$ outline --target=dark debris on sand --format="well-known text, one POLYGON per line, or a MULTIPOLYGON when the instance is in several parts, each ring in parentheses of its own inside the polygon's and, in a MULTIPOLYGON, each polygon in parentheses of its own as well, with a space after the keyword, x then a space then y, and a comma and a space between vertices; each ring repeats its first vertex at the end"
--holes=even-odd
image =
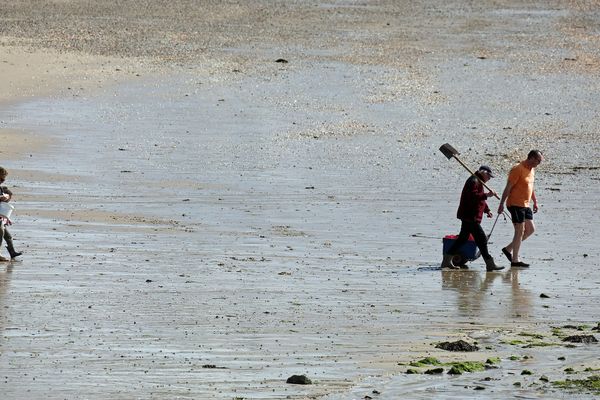
POLYGON ((436 345, 435 347, 441 349, 449 351, 460 352, 470 352, 477 351, 480 349, 476 346, 468 343, 462 340, 459 340, 454 342, 443 342, 436 345))
POLYGON ((563 342, 578 343, 596 343, 599 341, 592 335, 572 335, 574 336, 569 336, 563 339, 563 342))

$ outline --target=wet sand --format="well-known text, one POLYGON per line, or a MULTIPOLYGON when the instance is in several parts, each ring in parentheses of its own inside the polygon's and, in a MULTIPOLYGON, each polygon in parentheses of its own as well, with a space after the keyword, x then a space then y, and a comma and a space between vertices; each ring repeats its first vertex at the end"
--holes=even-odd
MULTIPOLYGON (((13 236, 26 255, 0 270, 0 387, 5 399, 36 398, 209 398, 294 399, 415 398, 590 398, 590 392, 558 389, 551 382, 592 375, 600 368, 597 344, 578 344, 569 349, 560 339, 568 334, 591 333, 597 323, 599 194, 597 119, 597 45, 591 28, 598 19, 578 3, 506 2, 477 4, 424 2, 409 6, 383 2, 204 4, 202 10, 182 1, 124 10, 112 4, 79 8, 79 2, 57 3, 42 11, 20 7, 21 25, 10 3, 3 12, 1 55, 46 54, 49 87, 32 82, 22 68, 3 67, 16 88, 0 106, 2 164, 12 172, 7 183, 18 193, 13 236), (498 173, 491 185, 500 191, 507 170, 533 147, 543 150, 547 160, 537 171, 536 192, 541 204, 536 235, 524 244, 523 255, 534 267, 486 274, 481 258, 462 271, 440 271, 441 237, 459 229, 454 215, 466 171, 436 150, 447 141, 459 149, 467 165, 490 164, 498 173), (444 361, 501 359, 496 368, 459 376, 407 375, 408 363, 430 355, 444 361), (452 353, 434 348, 436 343, 459 339, 480 345, 478 353, 452 353), (292 374, 306 374, 314 384, 303 386, 285 384, 292 374)), ((491 240, 493 255, 505 266, 500 250, 513 235, 510 224, 500 219, 491 240)))

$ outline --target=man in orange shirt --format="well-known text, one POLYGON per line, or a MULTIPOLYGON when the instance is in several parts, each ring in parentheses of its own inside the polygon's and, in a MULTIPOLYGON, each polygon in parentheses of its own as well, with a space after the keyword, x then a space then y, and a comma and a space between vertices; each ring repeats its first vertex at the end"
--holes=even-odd
POLYGON ((514 236, 512 242, 501 250, 511 263, 511 267, 527 267, 530 265, 520 260, 519 253, 522 242, 532 235, 535 230, 533 219, 533 213, 537 213, 538 209, 537 200, 534 191, 534 179, 535 173, 534 169, 543 161, 543 154, 538 150, 531 150, 528 155, 527 159, 514 166, 509 173, 506 186, 503 192, 498 209, 499 214, 504 213, 504 206, 505 200, 507 208, 511 215, 514 228, 514 236), (533 212, 530 206, 530 200, 533 200, 533 212))

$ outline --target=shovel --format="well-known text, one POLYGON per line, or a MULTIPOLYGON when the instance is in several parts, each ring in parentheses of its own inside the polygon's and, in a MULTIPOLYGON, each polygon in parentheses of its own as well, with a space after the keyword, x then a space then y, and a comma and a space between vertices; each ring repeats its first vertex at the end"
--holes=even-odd
POLYGON ((438 149, 449 159, 453 158, 457 160, 470 174, 475 176, 482 183, 485 188, 494 193, 494 197, 500 200, 500 197, 481 179, 461 160, 457 156, 461 154, 457 150, 450 145, 451 144, 446 143, 438 149))
MULTIPOLYGON (((482 184, 485 188, 494 193, 494 197, 500 200, 500 198, 497 193, 493 190, 462 161, 459 157, 457 156, 461 154, 454 148, 449 144, 447 143, 442 145, 439 149, 448 159, 454 158, 472 175, 476 177, 482 184)), ((506 215, 506 212, 503 213, 506 215)), ((510 215, 509 218, 510 220, 510 215)))

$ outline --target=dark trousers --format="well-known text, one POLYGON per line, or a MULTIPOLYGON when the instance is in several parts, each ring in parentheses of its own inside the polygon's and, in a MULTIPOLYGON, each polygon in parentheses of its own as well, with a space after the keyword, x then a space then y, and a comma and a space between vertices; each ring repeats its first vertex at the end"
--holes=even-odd
POLYGON ((12 250, 14 249, 13 240, 12 242, 12 237, 8 230, 3 223, 0 223, 0 245, 1 247, 2 243, 3 238, 6 243, 8 248, 12 250))
POLYGON ((461 230, 458 237, 448 251, 448 254, 457 254, 459 249, 468 241, 470 233, 472 234, 476 244, 484 260, 491 258, 491 257, 488 251, 487 242, 487 236, 479 223, 475 221, 468 221, 462 220, 461 230))

